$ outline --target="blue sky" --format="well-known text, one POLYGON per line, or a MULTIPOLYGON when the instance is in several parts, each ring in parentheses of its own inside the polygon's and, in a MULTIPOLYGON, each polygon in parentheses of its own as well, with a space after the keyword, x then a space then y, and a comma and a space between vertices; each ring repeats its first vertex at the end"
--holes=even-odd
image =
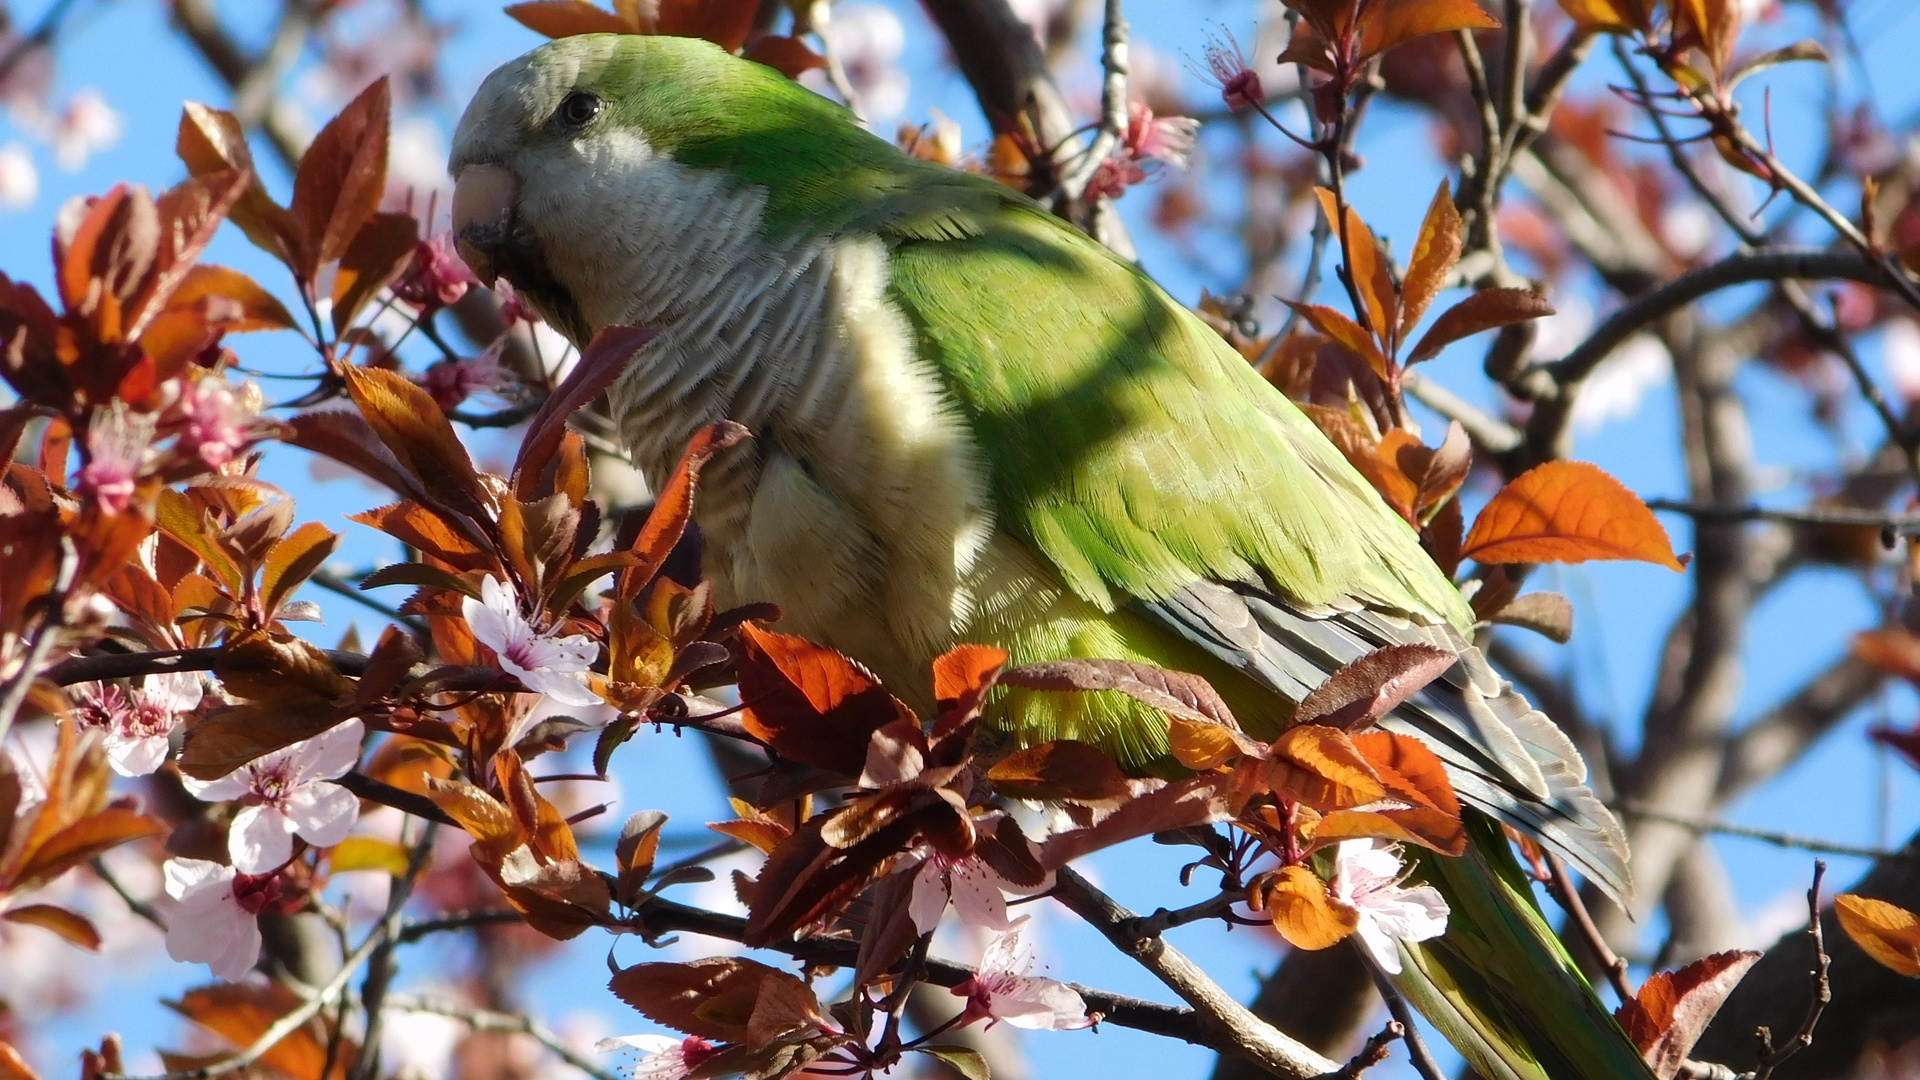
MULTIPOLYGON (((0 271, 45 286, 52 217, 63 199, 126 180, 164 188, 182 175, 170 149, 182 100, 225 101, 226 92, 169 34, 162 3, 82 0, 61 48, 54 99, 95 86, 124 120, 124 137, 73 174, 58 170, 46 148, 0 119, 0 146, 17 139, 34 154, 42 189, 31 207, 0 215, 0 271)), ((1861 734, 1869 721, 1910 721, 1915 702, 1903 689, 1851 721, 1787 774, 1741 801, 1728 816, 1743 823, 1860 844, 1896 841, 1920 825, 1920 784, 1902 765, 1886 763, 1861 734)), ((1537 586, 1566 592, 1578 608, 1578 632, 1569 647, 1532 646, 1547 663, 1574 670, 1589 708, 1633 736, 1663 630, 1687 600, 1687 579, 1643 564, 1591 564, 1544 571, 1537 586)), ((1838 655, 1852 633, 1877 622, 1875 599, 1850 572, 1810 570, 1769 596, 1749 627, 1742 719, 1758 713, 1838 655)), ((97 976, 94 1002, 47 1025, 34 1053, 57 1076, 78 1047, 109 1028, 123 1032, 135 1054, 180 1043, 179 1023, 155 1001, 205 979, 204 968, 163 964, 141 967, 75 958, 97 976)), ((1875 421, 1863 404, 1850 403, 1839 443, 1809 420, 1804 390, 1754 365, 1741 376, 1760 460, 1780 479, 1764 500, 1783 506, 1805 502, 1807 477, 1878 441, 1875 421)), ((1441 172, 1426 118, 1406 107, 1377 107, 1361 144, 1369 165, 1353 178, 1350 199, 1382 235, 1411 238, 1441 172)), ((725 813, 696 742, 648 733, 624 751, 612 823, 643 807, 667 810, 679 836, 725 813)), ((444 94, 413 109, 414 132, 446 136, 471 90, 489 69, 539 41, 490 6, 438 0, 426 8, 456 28, 443 53, 444 94)), ((1634 413, 1581 435, 1577 456, 1600 463, 1644 496, 1683 496, 1671 384, 1653 387, 1634 413)), ((1907 0, 1856 0, 1850 12, 1878 109, 1898 128, 1920 110, 1920 82, 1910 56, 1920 41, 1920 8, 1907 0)), ((1130 1074, 1146 1059, 1170 1077, 1205 1075, 1210 1054, 1116 1029, 1039 1037, 1027 1041, 1038 1076, 1130 1074)), ((612 1033, 645 1029, 603 990, 607 939, 589 934, 516 989, 532 1011, 612 1033)), ((1151 46, 1201 109, 1217 100, 1181 70, 1183 57, 1198 55, 1214 23, 1247 37, 1256 7, 1246 0, 1179 5, 1136 0, 1128 6, 1136 39, 1151 46)), ((966 145, 977 150, 987 131, 961 78, 940 63, 943 50, 915 4, 892 3, 905 30, 906 119, 922 121, 936 108, 961 122, 966 145)), ((376 501, 373 490, 352 482, 316 483, 296 450, 271 453, 269 475, 299 498, 302 515, 348 533, 342 561, 361 566, 393 556, 373 535, 341 518, 376 501)), ((1718 840, 1747 915, 1772 926, 1805 886, 1811 859, 1746 840, 1718 840)), ((1050 918, 1046 949, 1058 976, 1165 1001, 1170 995, 1087 930, 1050 918)), ((1790 164, 1810 166, 1821 74, 1803 65, 1770 71, 1744 88, 1751 111, 1768 85, 1777 142, 1790 164)), ((1143 909, 1183 902, 1173 875, 1180 853, 1143 843, 1093 860, 1099 877, 1122 901, 1143 909)), ((1174 939, 1242 997, 1276 955, 1271 934, 1189 926, 1174 939)), ((1184 301, 1234 282, 1207 279, 1142 223, 1152 191, 1123 200, 1146 266, 1184 301)), ((1493 403, 1472 342, 1433 362, 1426 373, 1478 402, 1493 403)), ((246 364, 278 373, 308 369, 297 342, 283 335, 235 342, 246 364)), ((229 230, 208 254, 285 291, 272 265, 229 230)), ((316 595, 329 621, 315 636, 329 644, 356 619, 368 640, 366 611, 323 593, 316 595)), ((1780 20, 1752 30, 1752 40, 1787 41, 1812 32, 1805 5, 1794 4, 1780 20)), ((304 68, 289 80, 310 115, 325 116, 338 102, 318 97, 304 68)), ((403 958, 403 983, 426 972, 441 953, 418 950, 403 958)), ((1598 57, 1575 81, 1590 92, 1616 77, 1598 57)), ((1084 62, 1067 81, 1088 102, 1098 83, 1084 62)), ((236 21, 263 17, 270 4, 223 4, 236 21)), ((365 0, 348 24, 374 25, 385 6, 365 0)), ((46 2, 14 3, 16 23, 31 26, 46 2)), ((1847 883, 1864 864, 1840 857, 1830 880, 1847 883)), ((287 181, 263 150, 269 186, 284 196, 287 181)), ((1717 297, 1715 312, 1737 311, 1752 295, 1717 297)), ((1685 521, 1668 518, 1677 548, 1690 546, 1685 521)), ((1221 135, 1203 138, 1202 157, 1230 145, 1221 135)), ((476 439, 476 451, 503 456, 502 441, 476 439)), ((646 951, 630 941, 618 949, 625 963, 646 951)), ((1221 251, 1210 262, 1231 268, 1235 256, 1221 251)), ((1848 78, 1849 97, 1864 92, 1858 77, 1848 78)), ((1878 365, 1878 342, 1869 338, 1865 352, 1878 365)))

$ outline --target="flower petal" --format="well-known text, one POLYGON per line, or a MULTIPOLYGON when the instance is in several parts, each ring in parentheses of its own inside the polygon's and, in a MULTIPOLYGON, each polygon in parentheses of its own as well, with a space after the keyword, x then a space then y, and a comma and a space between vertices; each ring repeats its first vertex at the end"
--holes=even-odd
POLYGON ((231 868, 212 861, 188 858, 169 858, 163 865, 166 894, 178 901, 187 902, 188 898, 214 882, 216 887, 229 889, 234 872, 231 868))
POLYGON ((336 778, 351 770, 358 762, 365 735, 364 724, 358 719, 352 719, 309 739, 293 745, 292 768, 296 782, 336 778))
POLYGON ((359 798, 344 788, 323 781, 304 785, 289 794, 285 804, 286 817, 300 837, 316 847, 330 847, 345 840, 356 822, 359 810, 359 798))
POLYGON ((256 805, 243 808, 232 821, 229 834, 229 852, 235 871, 251 875, 264 874, 272 871, 288 861, 292 853, 293 824, 281 810, 269 805, 256 805))
POLYGON ((105 740, 108 762, 115 772, 123 776, 132 777, 146 776, 156 771, 167 759, 170 749, 167 735, 159 735, 130 739, 111 733, 105 740))
POLYGON ((947 907, 950 895, 945 873, 938 856, 930 856, 916 872, 909 901, 909 916, 919 934, 930 933, 936 929, 947 907))

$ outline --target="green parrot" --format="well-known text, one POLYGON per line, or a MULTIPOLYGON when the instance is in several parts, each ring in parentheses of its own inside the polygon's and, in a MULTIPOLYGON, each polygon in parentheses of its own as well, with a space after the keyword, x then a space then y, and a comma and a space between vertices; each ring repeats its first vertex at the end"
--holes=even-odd
MULTIPOLYGON (((1208 677, 1254 735, 1276 735, 1300 698, 1338 667, 1382 645, 1418 641, 1454 650, 1461 663, 1382 725, 1420 738, 1446 763, 1476 840, 1465 858, 1423 857, 1418 873, 1443 890, 1453 912, 1445 936, 1403 948, 1399 987, 1488 1080, 1648 1077, 1639 1055, 1558 945, 1495 822, 1517 826, 1616 896, 1629 891, 1624 837, 1584 783, 1585 766, 1567 737, 1497 675, 1467 639, 1475 617, 1410 529, 1293 404, 1145 274, 1022 195, 988 180, 911 158, 860 127, 849 112, 777 74, 700 40, 589 34, 547 44, 491 73, 460 121, 452 153, 456 245, 483 281, 503 278, 576 345, 611 324, 659 328, 608 392, 632 459, 657 488, 697 429, 722 417, 744 423, 756 437, 706 468, 697 513, 717 603, 773 601, 786 629, 854 656, 926 715, 932 658, 960 642, 994 643, 1019 663, 1074 657, 1141 661, 1208 677)), ((1164 717, 1120 694, 1011 692, 994 701, 988 720, 1017 746, 1070 737, 1098 745, 1135 774, 1172 771, 1164 717)))

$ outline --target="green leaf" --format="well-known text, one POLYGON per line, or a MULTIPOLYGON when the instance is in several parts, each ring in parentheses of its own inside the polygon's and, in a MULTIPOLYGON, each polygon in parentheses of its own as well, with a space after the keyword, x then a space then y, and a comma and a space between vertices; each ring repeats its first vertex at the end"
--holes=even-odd
POLYGON ((955 1045, 940 1045, 914 1048, 916 1051, 933 1057, 954 1070, 967 1080, 991 1080, 991 1073, 987 1061, 981 1053, 971 1048, 955 1045))

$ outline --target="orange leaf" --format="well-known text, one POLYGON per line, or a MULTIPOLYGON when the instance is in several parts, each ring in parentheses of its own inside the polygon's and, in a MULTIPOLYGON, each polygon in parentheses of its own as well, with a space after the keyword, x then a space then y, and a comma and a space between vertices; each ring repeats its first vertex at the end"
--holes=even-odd
POLYGON ((39 1074, 27 1063, 25 1059, 14 1046, 4 1040, 0 1040, 0 1080, 42 1080, 39 1074))
POLYGON ((1385 380, 1388 376, 1388 361, 1367 330, 1337 310, 1324 305, 1282 300, 1317 330, 1367 362, 1376 375, 1385 380))
POLYGON ((1863 660, 1889 673, 1920 683, 1920 637, 1899 626, 1860 633, 1853 639, 1853 653, 1863 660))
POLYGON ((1432 809, 1418 807, 1410 809, 1379 811, 1342 810, 1326 814, 1316 825, 1313 836, 1317 847, 1347 839, 1381 838, 1417 844, 1450 856, 1463 855, 1466 849, 1467 839, 1460 819, 1432 809))
POLYGON ((209 300, 225 301, 236 309, 231 317, 223 314, 213 320, 226 332, 242 332, 294 328, 296 323, 283 304, 249 276, 227 267, 210 264, 196 264, 189 269, 168 300, 168 308, 177 309, 209 300))
POLYGON ((1369 732, 1352 736, 1353 744, 1374 768, 1390 797, 1433 808, 1456 818, 1460 812, 1459 803, 1441 761, 1426 745, 1411 736, 1386 732, 1369 732))
POLYGON ((1920 917, 1901 907, 1879 900, 1851 894, 1839 894, 1834 901, 1834 909, 1843 930, 1865 952, 1878 963, 1904 976, 1920 978, 1920 917))
POLYGON ((1397 314, 1398 296, 1375 236, 1350 204, 1345 207, 1343 231, 1336 198, 1331 190, 1317 186, 1314 190, 1335 237, 1341 240, 1348 260, 1352 266, 1356 287, 1366 308, 1367 328, 1378 342, 1391 342, 1398 319, 1397 314))
POLYGON ((253 244, 291 266, 299 242, 299 227, 292 214, 269 198, 255 173, 252 156, 239 121, 231 113, 194 102, 186 102, 183 109, 174 148, 191 176, 198 176, 226 170, 242 170, 252 177, 244 193, 229 211, 229 219, 239 226, 253 244))
POLYGON ((1298 724, 1286 730, 1274 743, 1262 778, 1276 793, 1319 810, 1350 809, 1374 802, 1386 795, 1386 788, 1346 733, 1337 728, 1313 724, 1298 724))
POLYGON ((102 941, 100 934, 91 921, 81 914, 51 904, 34 904, 10 909, 0 914, 0 919, 21 924, 37 926, 55 933, 72 944, 90 951, 98 952, 102 941))
POLYGON ((1544 296, 1529 289, 1511 288, 1489 288, 1477 292, 1442 313, 1405 358, 1405 363, 1410 365, 1433 357, 1454 341, 1488 330, 1553 314, 1554 310, 1544 296))
POLYGON ((294 181, 291 209, 303 232, 302 265, 294 269, 310 281, 320 265, 339 258, 375 211, 384 192, 387 163, 390 90, 384 75, 372 83, 325 125, 301 158, 294 181))
POLYGON ((1486 563, 1539 562, 1575 563, 1593 560, 1632 559, 1652 562, 1680 572, 1686 563, 1674 555, 1665 530, 1640 498, 1598 467, 1586 462, 1552 461, 1528 471, 1505 486, 1480 513, 1462 547, 1462 555, 1486 563))
POLYGON ((1461 30, 1496 29, 1501 24, 1472 0, 1387 0, 1384 5, 1376 2, 1369 10, 1360 28, 1360 57, 1361 61, 1418 37, 1461 30))
POLYGON ((274 544, 268 553, 262 573, 260 589, 264 608, 269 612, 276 612, 293 591, 319 569, 338 546, 341 537, 317 522, 308 522, 274 544))
POLYGON ((531 0, 509 5, 504 9, 506 14, 535 32, 554 39, 593 33, 638 33, 640 27, 582 0, 531 0))
POLYGON ((1634 999, 1624 1002, 1615 1013, 1623 1029, 1639 1049, 1658 1080, 1672 1080, 1726 998, 1762 954, 1756 951, 1730 951, 1704 957, 1677 971, 1656 973, 1642 984, 1634 999))
POLYGON ((856 777, 862 773, 871 734, 889 722, 911 718, 911 713, 887 692, 873 675, 842 654, 797 637, 765 631, 749 623, 741 625, 738 677, 742 701, 749 703, 743 714, 744 727, 752 734, 792 760, 856 777))
POLYGON ((1128 792, 1126 776, 1108 756, 1090 744, 1071 739, 1037 744, 1017 751, 993 765, 987 775, 1001 793, 1017 798, 1047 801, 1068 800, 1087 803, 1106 802, 1124 797, 1128 792))
POLYGON ((1169 750, 1182 765, 1198 772, 1218 767, 1238 757, 1258 753, 1259 746, 1236 729, 1223 724, 1174 716, 1169 719, 1169 750))
POLYGON ((1315 950, 1327 948, 1350 936, 1358 926, 1359 916, 1357 909, 1335 903, 1322 880, 1305 867, 1296 865, 1283 868, 1275 879, 1261 893, 1261 909, 1269 914, 1275 928, 1288 943, 1297 948, 1315 950))
POLYGON ((333 283, 331 319, 336 335, 343 333, 364 305, 405 270, 418 242, 418 222, 408 213, 374 213, 354 235, 344 251, 333 283))
POLYGON ((348 364, 341 368, 348 390, 363 417, 400 465, 418 479, 430 498, 481 521, 491 516, 486 508, 490 501, 468 454, 444 414, 425 390, 394 371, 348 364))
POLYGON ((1416 327, 1435 297, 1443 287, 1463 248, 1462 223, 1444 178, 1423 221, 1408 267, 1402 290, 1399 335, 1402 340, 1416 327))
MULTIPOLYGON (((176 1002, 165 1002, 171 1008, 238 1047, 250 1046, 275 1022, 301 1005, 300 997, 282 983, 223 983, 189 990, 176 1002)), ((261 1063, 287 1076, 311 1080, 337 1080, 345 1076, 358 1051, 348 1040, 339 1054, 329 1054, 331 1027, 326 1020, 326 1009, 288 1034, 259 1058, 261 1063)))
POLYGON ((1630 0, 1626 3, 1619 3, 1614 0, 1559 0, 1561 8, 1582 30, 1629 33, 1635 31, 1650 32, 1651 28, 1647 13, 1639 9, 1641 5, 1630 0))

